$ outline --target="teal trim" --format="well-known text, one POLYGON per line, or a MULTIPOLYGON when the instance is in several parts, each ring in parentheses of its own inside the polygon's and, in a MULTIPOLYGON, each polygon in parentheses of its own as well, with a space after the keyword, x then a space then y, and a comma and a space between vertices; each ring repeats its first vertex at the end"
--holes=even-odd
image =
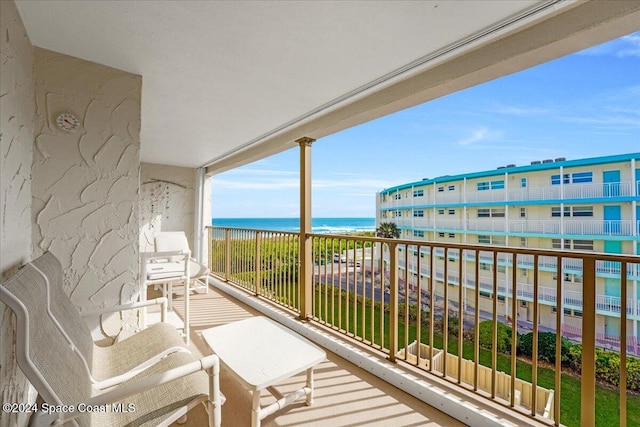
POLYGON ((610 204, 636 201, 640 201, 640 197, 626 196, 622 197, 600 198, 568 199, 531 200, 522 201, 512 200, 508 201, 486 202, 460 203, 420 204, 422 205, 407 205, 399 207, 388 207, 380 208, 381 211, 406 210, 412 209, 449 208, 474 207, 513 206, 542 205, 559 205, 560 203, 580 205, 581 204, 610 204))
POLYGON ((384 189, 379 194, 383 194, 410 188, 414 186, 448 182, 462 180, 465 178, 470 179, 504 175, 505 173, 509 174, 559 169, 560 167, 567 168, 623 162, 633 159, 640 160, 640 152, 638 153, 633 153, 617 155, 565 161, 532 165, 521 166, 478 172, 457 175, 445 176, 408 183, 384 189))
MULTIPOLYGON (((486 231, 482 230, 467 230, 443 228, 436 228, 429 226, 422 227, 398 226, 400 230, 415 230, 446 233, 453 233, 471 235, 486 235, 497 236, 520 237, 525 237, 529 238, 533 237, 551 239, 558 239, 562 238, 569 239, 582 239, 598 241, 640 241, 640 236, 612 235, 599 235, 577 234, 545 234, 541 233, 511 232, 486 231)), ((640 245, 639 252, 640 254, 640 245)))

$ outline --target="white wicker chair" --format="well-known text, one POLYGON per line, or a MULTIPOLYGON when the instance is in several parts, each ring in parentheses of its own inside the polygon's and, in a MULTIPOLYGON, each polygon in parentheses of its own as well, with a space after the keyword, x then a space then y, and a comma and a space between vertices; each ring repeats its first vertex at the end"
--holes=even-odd
MULTIPOLYGON (((187 350, 180 335, 174 327, 163 322, 154 324, 132 336, 105 347, 95 345, 86 323, 63 289, 62 267, 58 259, 51 252, 47 252, 32 262, 31 267, 43 278, 50 313, 55 323, 70 344, 78 350, 86 365, 87 370, 95 386, 99 388, 106 388, 130 378, 171 353, 187 350)), ((92 315, 116 312, 139 307, 144 304, 129 304, 124 306, 118 306, 86 314, 92 315)), ((166 300, 158 299, 145 302, 144 306, 161 303, 166 312, 166 300)), ((32 286, 28 283, 24 286, 32 286)))
POLYGON ((137 375, 105 392, 95 387, 79 349, 70 343, 51 313, 48 301, 48 286, 46 278, 39 269, 32 264, 27 264, 6 282, 0 286, 0 300, 16 314, 16 357, 19 366, 29 381, 39 393, 43 402, 57 410, 50 413, 39 411, 32 415, 29 425, 42 426, 60 425, 67 422, 80 426, 166 426, 186 416, 188 410, 204 401, 208 409, 210 426, 220 426, 222 397, 219 388, 219 359, 214 355, 197 360, 188 352, 172 353, 137 375), (89 412, 83 411, 86 407, 105 410, 89 412))
MULTIPOLYGON (((176 251, 190 252, 188 241, 184 232, 181 231, 177 232, 159 232, 155 235, 154 240, 155 249, 156 253, 176 251)), ((207 278, 209 274, 209 268, 205 265, 198 263, 194 257, 189 258, 189 275, 190 289, 204 289, 208 294, 208 287, 207 278)))

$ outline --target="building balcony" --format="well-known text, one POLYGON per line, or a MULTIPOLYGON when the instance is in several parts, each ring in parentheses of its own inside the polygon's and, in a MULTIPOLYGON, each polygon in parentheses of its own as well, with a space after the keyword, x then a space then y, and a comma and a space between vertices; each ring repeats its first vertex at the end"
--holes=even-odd
MULTIPOLYGON (((376 377, 332 352, 327 350, 327 359, 314 369, 315 394, 313 406, 307 406, 301 401, 262 420, 262 427, 271 427, 287 425, 322 425, 341 426, 364 425, 405 425, 460 426, 464 424, 376 377)), ((242 302, 254 299, 250 294, 239 292, 237 298, 219 289, 226 289, 233 293, 233 286, 212 278, 212 289, 207 293, 197 293, 191 296, 191 344, 189 348, 196 356, 209 355, 211 351, 202 338, 202 332, 207 329, 254 316, 264 316, 264 313, 242 302)), ((251 396, 224 368, 221 372, 221 389, 226 398, 222 411, 222 426, 249 426, 251 421, 251 396)), ((203 406, 190 411, 185 427, 199 427, 208 424, 203 406)), ((305 383, 305 375, 302 373, 287 380, 278 388, 286 393, 305 383)), ((182 297, 177 295, 174 307, 176 316, 172 316, 178 325, 183 324, 179 318, 184 316, 182 297)), ((264 404, 271 404, 275 399, 265 391, 261 397, 264 404)), ((270 310, 275 306, 263 300, 261 304, 263 310, 270 310)), ((295 316, 290 312, 283 316, 293 322, 295 316)), ((283 314, 281 307, 277 310, 283 314)))
POLYGON ((541 220, 529 219, 507 220, 503 218, 495 219, 436 219, 435 223, 431 218, 416 217, 412 218, 398 218, 394 221, 400 227, 406 227, 437 231, 449 231, 478 233, 483 232, 519 234, 550 235, 619 236, 631 236, 640 229, 640 221, 624 220, 593 220, 561 219, 541 220))
POLYGON ((431 193, 419 198, 408 197, 396 199, 388 196, 381 204, 381 208, 404 208, 416 205, 423 206, 444 206, 462 204, 470 204, 508 202, 512 204, 516 202, 532 202, 569 200, 574 201, 594 199, 609 199, 634 196, 634 185, 636 189, 636 194, 640 194, 640 181, 628 182, 602 183, 570 184, 535 187, 523 187, 480 191, 474 190, 435 192, 435 197, 431 193))
MULTIPOLYGON (((210 256, 212 273, 241 289, 236 292, 250 292, 248 299, 264 300, 309 320, 308 327, 325 329, 367 349, 377 361, 387 360, 416 369, 416 375, 428 382, 433 376, 491 403, 496 403, 511 414, 528 414, 528 419, 545 423, 550 421, 560 422, 560 408, 576 396, 560 396, 552 392, 562 386, 560 357, 556 360, 554 381, 539 383, 534 375, 527 387, 520 386, 519 380, 505 373, 506 380, 495 362, 502 358, 515 367, 515 354, 505 355, 489 349, 487 359, 480 359, 479 330, 481 321, 488 318, 493 326, 500 322, 514 323, 521 302, 526 302, 537 318, 544 305, 556 304, 553 327, 545 327, 535 322, 520 332, 540 333, 557 331, 582 345, 581 399, 586 401, 596 394, 594 361, 597 347, 604 347, 620 351, 623 358, 639 353, 637 324, 630 314, 637 311, 637 286, 635 281, 629 292, 627 272, 640 264, 640 256, 572 253, 512 248, 314 234, 306 234, 311 250, 308 258, 299 258, 301 236, 297 233, 217 228, 210 228, 210 256), (496 265, 500 259, 531 257, 534 278, 551 264, 542 260, 555 259, 556 266, 576 261, 583 266, 583 295, 544 287, 517 283, 514 273, 502 279, 495 273, 479 273, 481 264, 488 256, 496 265), (619 264, 622 297, 617 300, 596 295, 596 263, 619 264), (621 325, 617 335, 606 329, 599 314, 602 310, 618 313, 621 325), (489 310, 477 310, 468 302, 482 294, 507 296, 498 309, 498 299, 490 298, 489 310), (565 323, 562 314, 565 309, 577 309, 575 303, 580 303, 581 327, 565 323), (436 273, 437 280, 409 273, 412 267, 421 272, 425 266, 436 273), (451 264, 450 255, 456 254, 473 261, 464 271, 461 263, 451 264), (459 277, 465 277, 465 287, 454 286, 459 277), (474 348, 469 354, 464 349, 468 345, 474 348), (489 375, 480 374, 486 367, 489 375)), ((624 387, 619 393, 621 405, 624 409, 636 396, 628 396, 624 387)), ((535 353, 529 362, 534 373, 542 369, 535 353)), ((517 349, 518 342, 514 335, 510 344, 517 349)), ((459 413, 446 411, 459 419, 459 413)), ((620 381, 628 383, 623 373, 620 381)))

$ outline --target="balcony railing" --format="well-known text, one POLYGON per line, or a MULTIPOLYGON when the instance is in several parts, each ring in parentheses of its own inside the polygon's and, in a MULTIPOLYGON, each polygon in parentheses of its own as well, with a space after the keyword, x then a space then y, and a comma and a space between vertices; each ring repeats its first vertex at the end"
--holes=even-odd
POLYGON ((640 194, 640 181, 632 182, 569 184, 548 186, 516 188, 507 190, 501 189, 481 191, 453 192, 439 192, 434 195, 427 195, 417 199, 412 197, 396 199, 391 196, 382 202, 381 207, 385 208, 410 206, 415 204, 424 205, 441 205, 467 203, 499 202, 508 200, 513 201, 565 200, 580 199, 625 197, 633 195, 633 186, 636 185, 636 194, 640 194))
MULTIPOLYGON (((490 219, 436 219, 434 223, 433 219, 418 217, 420 218, 398 218, 393 221, 399 226, 431 230, 449 230, 475 232, 505 232, 514 233, 549 234, 558 235, 563 234, 605 236, 628 236, 633 235, 634 222, 630 220, 585 220, 565 219, 562 223, 559 219, 545 220, 524 219, 520 220, 490 219)), ((636 232, 640 232, 640 221, 636 221, 636 232)))
MULTIPOLYGON (((640 257, 616 255, 538 250, 519 248, 422 242, 365 237, 305 234, 312 249, 309 259, 299 259, 300 234, 274 231, 233 229, 210 227, 210 265, 213 273, 257 295, 271 300, 337 331, 370 347, 382 357, 416 366, 427 375, 435 375, 510 408, 528 413, 533 418, 548 418, 559 425, 562 399, 576 399, 576 396, 560 396, 562 365, 562 335, 581 342, 581 425, 595 425, 596 365, 596 346, 600 345, 620 351, 620 366, 626 366, 628 354, 640 352, 637 337, 633 337, 631 314, 638 309, 636 297, 638 283, 629 279, 629 270, 638 271, 640 257), (520 301, 527 301, 533 319, 539 319, 541 304, 553 305, 555 309, 552 331, 556 331, 553 381, 539 382, 538 339, 543 330, 536 320, 530 324, 533 344, 527 383, 523 385, 517 368, 518 328, 511 328, 510 352, 498 354, 498 326, 499 322, 518 323, 520 301), (620 298, 598 296, 596 290, 597 265, 617 266, 620 298), (488 273, 480 268, 487 260, 493 267, 503 262, 513 265, 529 264, 532 270, 533 284, 518 283, 518 269, 512 269, 501 277, 495 267, 488 273), (568 265, 580 265, 583 291, 579 295, 562 287, 562 275, 568 265), (581 328, 563 323, 563 309, 581 309, 581 328), (606 327, 597 313, 604 309, 619 316, 617 333, 606 327), (488 318, 490 327, 489 349, 481 347, 480 332, 482 318, 488 318), (556 288, 540 286, 540 274, 554 268, 556 288), (508 360, 507 367, 498 368, 498 360, 508 360), (435 276, 419 274, 424 268, 435 276), (299 277, 299 271, 308 271, 307 277, 299 277), (456 287, 462 277, 464 285, 456 287)), ((634 386, 625 369, 620 369, 619 374, 620 421, 626 419, 627 389, 634 386)))

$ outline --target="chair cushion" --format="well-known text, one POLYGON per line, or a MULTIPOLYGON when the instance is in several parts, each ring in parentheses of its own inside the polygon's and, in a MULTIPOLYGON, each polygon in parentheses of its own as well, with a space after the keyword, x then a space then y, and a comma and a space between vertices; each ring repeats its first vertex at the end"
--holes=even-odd
POLYGON ((94 353, 92 376, 99 381, 117 376, 136 368, 141 364, 161 354, 185 349, 183 339, 178 331, 174 326, 167 323, 157 323, 151 325, 132 336, 107 347, 95 347, 94 353))
POLYGON ((207 276, 210 272, 208 267, 205 265, 198 263, 194 261, 190 261, 190 274, 191 278, 201 278, 207 276))
POLYGON ((176 279, 184 275, 185 266, 184 265, 184 261, 180 262, 178 261, 170 261, 168 262, 151 263, 147 264, 147 280, 169 279, 172 278, 176 279))
MULTIPOLYGON (((90 413, 83 421, 92 426, 106 426, 115 427, 126 426, 149 427, 156 426, 171 416, 173 412, 184 406, 192 407, 199 402, 205 401, 208 396, 209 385, 208 376, 204 371, 199 371, 185 377, 177 379, 126 398, 119 402, 126 408, 130 405, 136 409, 131 412, 122 412, 90 413)), ((179 367, 196 360, 190 353, 173 353, 123 384, 133 383, 149 376, 166 371, 173 368, 179 367)))

